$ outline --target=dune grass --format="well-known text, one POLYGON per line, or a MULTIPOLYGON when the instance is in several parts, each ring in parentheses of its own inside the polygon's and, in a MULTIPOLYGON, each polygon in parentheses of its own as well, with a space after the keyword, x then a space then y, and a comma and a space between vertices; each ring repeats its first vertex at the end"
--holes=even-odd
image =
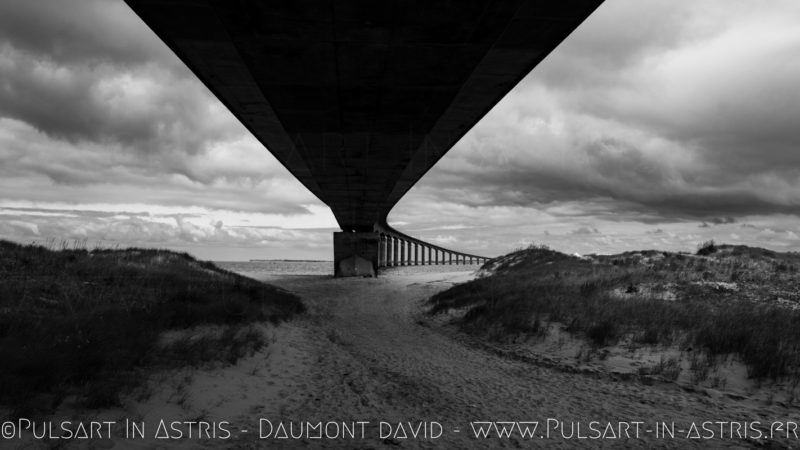
POLYGON ((711 356, 738 354, 747 365, 751 376, 757 378, 797 377, 800 366, 800 309, 800 291, 797 284, 800 255, 779 253, 740 246, 721 246, 706 242, 696 255, 650 251, 609 256, 573 257, 542 247, 531 247, 488 262, 484 268, 493 270, 493 274, 452 288, 431 297, 431 315, 451 309, 466 309, 460 324, 468 331, 498 338, 520 333, 540 333, 542 321, 560 322, 569 331, 582 335, 596 346, 609 345, 625 337, 644 345, 671 345, 701 349, 711 356))
POLYGON ((303 311, 303 304, 293 295, 278 288, 217 268, 213 263, 198 261, 187 254, 145 249, 104 250, 66 249, 55 251, 43 247, 0 241, 0 404, 11 408, 14 414, 48 413, 70 395, 91 408, 118 404, 119 395, 143 382, 142 369, 154 366, 193 364, 198 360, 216 359, 232 362, 247 351, 265 345, 258 333, 238 331, 248 324, 265 321, 279 322, 303 311), (183 329, 212 324, 230 328, 216 339, 203 341, 204 351, 179 351, 175 347, 161 348, 158 344, 159 335, 166 330, 183 329))

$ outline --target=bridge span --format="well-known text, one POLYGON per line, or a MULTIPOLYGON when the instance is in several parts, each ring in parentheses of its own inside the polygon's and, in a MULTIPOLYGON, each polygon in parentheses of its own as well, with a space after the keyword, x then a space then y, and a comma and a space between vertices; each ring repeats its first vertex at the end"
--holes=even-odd
POLYGON ((334 234, 334 259, 336 276, 375 274, 379 267, 433 261, 449 262, 485 258, 446 249, 403 234, 388 225, 387 216, 397 202, 461 137, 603 2, 595 0, 125 0, 137 14, 297 179, 331 209, 342 231, 334 234))

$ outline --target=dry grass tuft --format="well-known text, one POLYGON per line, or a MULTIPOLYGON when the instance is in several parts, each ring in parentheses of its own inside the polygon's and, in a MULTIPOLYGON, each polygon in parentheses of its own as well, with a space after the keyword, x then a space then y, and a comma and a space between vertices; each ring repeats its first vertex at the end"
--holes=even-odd
POLYGON ((462 327, 473 333, 483 333, 490 329, 494 337, 529 332, 533 323, 542 320, 565 324, 568 331, 581 334, 596 346, 608 345, 625 336, 632 336, 634 341, 649 345, 679 345, 703 349, 710 356, 738 354, 747 365, 751 376, 757 378, 797 377, 800 370, 800 293, 798 279, 800 255, 739 246, 718 245, 710 242, 701 246, 697 255, 653 251, 633 252, 609 256, 572 257, 543 247, 531 247, 488 262, 483 268, 491 274, 439 293, 430 299, 431 315, 451 309, 463 309, 467 311, 461 320, 462 327))
POLYGON ((189 364, 215 359, 233 362, 252 348, 265 345, 261 336, 239 330, 244 325, 262 321, 279 322, 303 311, 303 305, 294 295, 277 288, 218 268, 211 263, 199 261, 186 254, 147 249, 95 250, 64 246, 59 251, 33 245, 25 246, 0 240, 0 404, 12 406, 14 414, 47 413, 68 396, 77 396, 85 406, 100 407, 118 404, 120 394, 142 382, 141 368, 163 365, 168 360, 189 364), (165 330, 182 329, 210 324, 224 326, 231 331, 213 341, 185 342, 182 347, 158 348, 157 341, 165 330))

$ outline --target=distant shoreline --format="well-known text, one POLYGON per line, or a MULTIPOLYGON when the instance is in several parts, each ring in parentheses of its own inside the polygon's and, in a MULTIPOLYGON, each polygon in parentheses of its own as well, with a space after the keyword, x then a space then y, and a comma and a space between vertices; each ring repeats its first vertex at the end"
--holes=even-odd
POLYGON ((327 263, 334 261, 326 260, 312 260, 290 259, 251 259, 247 262, 323 262, 327 263))

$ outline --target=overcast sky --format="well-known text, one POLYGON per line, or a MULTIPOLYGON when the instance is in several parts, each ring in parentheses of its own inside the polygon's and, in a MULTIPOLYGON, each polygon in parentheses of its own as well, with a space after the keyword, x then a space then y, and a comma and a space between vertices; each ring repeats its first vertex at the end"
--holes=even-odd
MULTIPOLYGON (((544 243, 564 252, 607 253, 646 248, 692 250, 704 240, 755 245, 781 250, 800 250, 800 4, 794 0, 608 0, 473 129, 401 200, 388 219, 399 230, 454 249, 493 256, 533 243, 544 243)), ((293 258, 331 259, 335 221, 328 209, 288 173, 200 83, 121 0, 0 0, 0 238, 24 242, 87 239, 90 244, 179 248, 208 259, 293 258)))

